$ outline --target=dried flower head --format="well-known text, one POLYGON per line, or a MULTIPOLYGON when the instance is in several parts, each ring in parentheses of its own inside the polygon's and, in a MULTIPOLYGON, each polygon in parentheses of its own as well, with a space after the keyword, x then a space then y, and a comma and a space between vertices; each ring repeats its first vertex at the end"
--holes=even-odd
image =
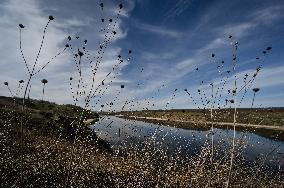
POLYGON ((48 80, 47 79, 43 79, 40 81, 44 84, 47 84, 48 82, 48 80))
POLYGON ((83 52, 81 52, 78 48, 78 55, 81 57, 84 55, 83 52))
POLYGON ((122 9, 123 7, 123 5, 121 4, 119 4, 119 8, 122 9))
POLYGON ((8 86, 8 82, 4 82, 4 85, 8 86))
POLYGON ((54 20, 54 18, 51 14, 49 17, 49 20, 54 20))
POLYGON ((23 29, 25 26, 23 24, 19 24, 19 27, 23 29))
POLYGON ((124 88, 124 85, 121 85, 121 88, 124 88))
POLYGON ((253 92, 257 93, 260 89, 258 88, 253 88, 253 92))
POLYGON ((20 80, 19 83, 24 83, 24 80, 20 80))

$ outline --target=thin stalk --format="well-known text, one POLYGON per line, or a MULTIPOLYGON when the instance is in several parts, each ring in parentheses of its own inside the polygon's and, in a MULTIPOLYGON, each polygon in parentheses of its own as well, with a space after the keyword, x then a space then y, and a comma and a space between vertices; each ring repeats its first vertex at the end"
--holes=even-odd
POLYGON ((251 109, 253 108, 254 100, 255 100, 255 96, 256 92, 254 92, 254 94, 252 102, 251 109))
POLYGON ((237 92, 237 77, 235 73, 236 71, 236 63, 237 59, 236 55, 237 47, 237 43, 235 43, 235 53, 233 55, 234 59, 233 57, 234 64, 233 69, 235 75, 234 86, 234 94, 233 92, 234 99, 234 109, 233 126, 233 134, 232 149, 230 163, 229 173, 228 180, 226 186, 226 188, 228 188, 230 184, 232 170, 234 157, 235 147, 236 129, 236 122, 237 104, 237 96, 236 98, 237 92))
MULTIPOLYGON (((233 165, 235 145, 236 131, 236 120, 237 106, 236 95, 234 95, 234 115, 233 119, 234 117, 233 124, 233 134, 232 149, 230 163, 229 176, 228 180, 227 185, 226 187, 228 188, 229 186, 230 181, 231 177, 231 174, 233 165)), ((236 87, 236 79, 235 81, 235 89, 236 87)))
POLYGON ((213 170, 213 164, 214 148, 214 131, 213 116, 213 99, 214 101, 213 94, 213 85, 212 83, 212 87, 211 102, 210 114, 211 128, 211 147, 212 145, 211 150, 211 156, 210 161, 211 165, 210 174, 209 187, 211 187, 211 183, 213 170))
POLYGON ((45 84, 43 84, 43 91, 42 102, 44 98, 44 92, 45 84))
POLYGON ((24 97, 23 96, 22 107, 22 113, 23 113, 21 117, 21 132, 20 130, 21 134, 21 148, 20 152, 21 160, 21 184, 23 187, 23 117, 25 114, 25 101, 27 92, 32 76, 32 74, 30 74, 27 84, 25 88, 24 97))

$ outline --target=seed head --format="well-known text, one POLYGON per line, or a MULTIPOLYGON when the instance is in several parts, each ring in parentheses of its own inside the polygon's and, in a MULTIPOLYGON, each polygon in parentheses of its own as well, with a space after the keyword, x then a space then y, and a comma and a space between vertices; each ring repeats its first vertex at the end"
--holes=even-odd
POLYGON ((78 55, 81 57, 84 55, 83 52, 81 52, 78 48, 78 55))
POLYGON ((257 93, 260 89, 258 88, 253 88, 253 92, 257 93))
POLYGON ((19 24, 19 27, 23 29, 25 26, 23 24, 19 24))
POLYGON ((54 20, 54 18, 51 14, 49 17, 49 20, 54 20))
POLYGON ((4 82, 4 85, 8 86, 8 82, 4 82))
POLYGON ((48 80, 47 79, 43 79, 40 81, 44 84, 47 84, 48 82, 48 80))

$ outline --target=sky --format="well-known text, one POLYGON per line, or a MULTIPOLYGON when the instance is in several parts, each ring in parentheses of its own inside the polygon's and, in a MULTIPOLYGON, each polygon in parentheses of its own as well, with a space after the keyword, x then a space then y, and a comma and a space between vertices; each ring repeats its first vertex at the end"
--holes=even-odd
MULTIPOLYGON (((236 104, 240 107, 251 107, 253 96, 253 87, 261 90, 256 93, 254 107, 284 107, 284 66, 283 62, 284 56, 284 1, 280 0, 263 1, 255 0, 234 0, 230 1, 222 0, 120 0, 48 0, 1 0, 0 5, 0 66, 0 95, 12 96, 4 82, 8 82, 13 95, 23 97, 23 90, 18 90, 19 80, 23 79, 26 84, 29 75, 22 58, 19 47, 19 24, 26 26, 22 31, 22 45, 24 54, 29 67, 33 66, 40 46, 44 28, 50 14, 55 18, 48 26, 43 47, 36 66, 37 71, 54 56, 64 49, 65 44, 69 43, 73 47, 66 50, 52 61, 48 66, 33 77, 30 98, 42 99, 42 87, 41 79, 46 78, 48 82, 45 87, 44 99, 61 104, 74 103, 73 94, 77 92, 76 88, 80 79, 81 85, 79 91, 88 93, 92 85, 94 66, 98 57, 99 46, 108 45, 105 49, 96 73, 89 107, 96 110, 131 110, 154 109, 189 108, 210 108, 210 104, 215 108, 219 107, 230 107, 225 101, 233 99, 232 93, 236 79, 237 87, 236 104), (83 45, 88 53, 84 53, 80 64, 82 73, 81 78, 77 69, 78 61, 74 56, 78 48, 82 51, 83 45), (245 83, 244 76, 248 74, 247 81, 254 81, 241 90, 245 83), (213 83, 213 97, 216 103, 206 104, 205 99, 212 101, 212 87, 213 83), (254 73, 260 65, 261 69, 253 80, 254 73), (105 35, 110 38, 107 43, 103 43, 105 35), (233 56, 236 55, 235 72, 233 56), (72 37, 71 41, 67 40, 68 35, 72 37), (70 87, 70 77, 73 77, 70 87), (267 51, 267 47, 273 48, 267 51), (121 10, 119 4, 123 5, 121 10), (119 60, 118 55, 122 56, 119 60), (184 89, 188 90, 187 94, 184 89)), ((84 105, 86 94, 78 97, 77 105, 84 105)))

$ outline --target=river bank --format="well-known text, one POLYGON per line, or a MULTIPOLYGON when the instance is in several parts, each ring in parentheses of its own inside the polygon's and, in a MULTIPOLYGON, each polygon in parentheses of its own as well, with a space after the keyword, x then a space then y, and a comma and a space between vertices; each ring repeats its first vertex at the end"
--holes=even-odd
MULTIPOLYGON (((142 116, 138 116, 118 114, 119 115, 114 115, 117 117, 134 120, 142 121, 151 123, 160 124, 171 126, 179 128, 197 130, 210 130, 212 125, 212 123, 215 128, 226 129, 233 129, 234 125, 234 123, 230 122, 213 122, 202 120, 194 120, 196 121, 190 120, 183 120, 168 118, 163 118, 142 116)), ((278 140, 284 141, 284 126, 263 125, 259 125, 247 123, 235 123, 236 129, 236 130, 243 131, 249 131, 262 136, 278 140)))

